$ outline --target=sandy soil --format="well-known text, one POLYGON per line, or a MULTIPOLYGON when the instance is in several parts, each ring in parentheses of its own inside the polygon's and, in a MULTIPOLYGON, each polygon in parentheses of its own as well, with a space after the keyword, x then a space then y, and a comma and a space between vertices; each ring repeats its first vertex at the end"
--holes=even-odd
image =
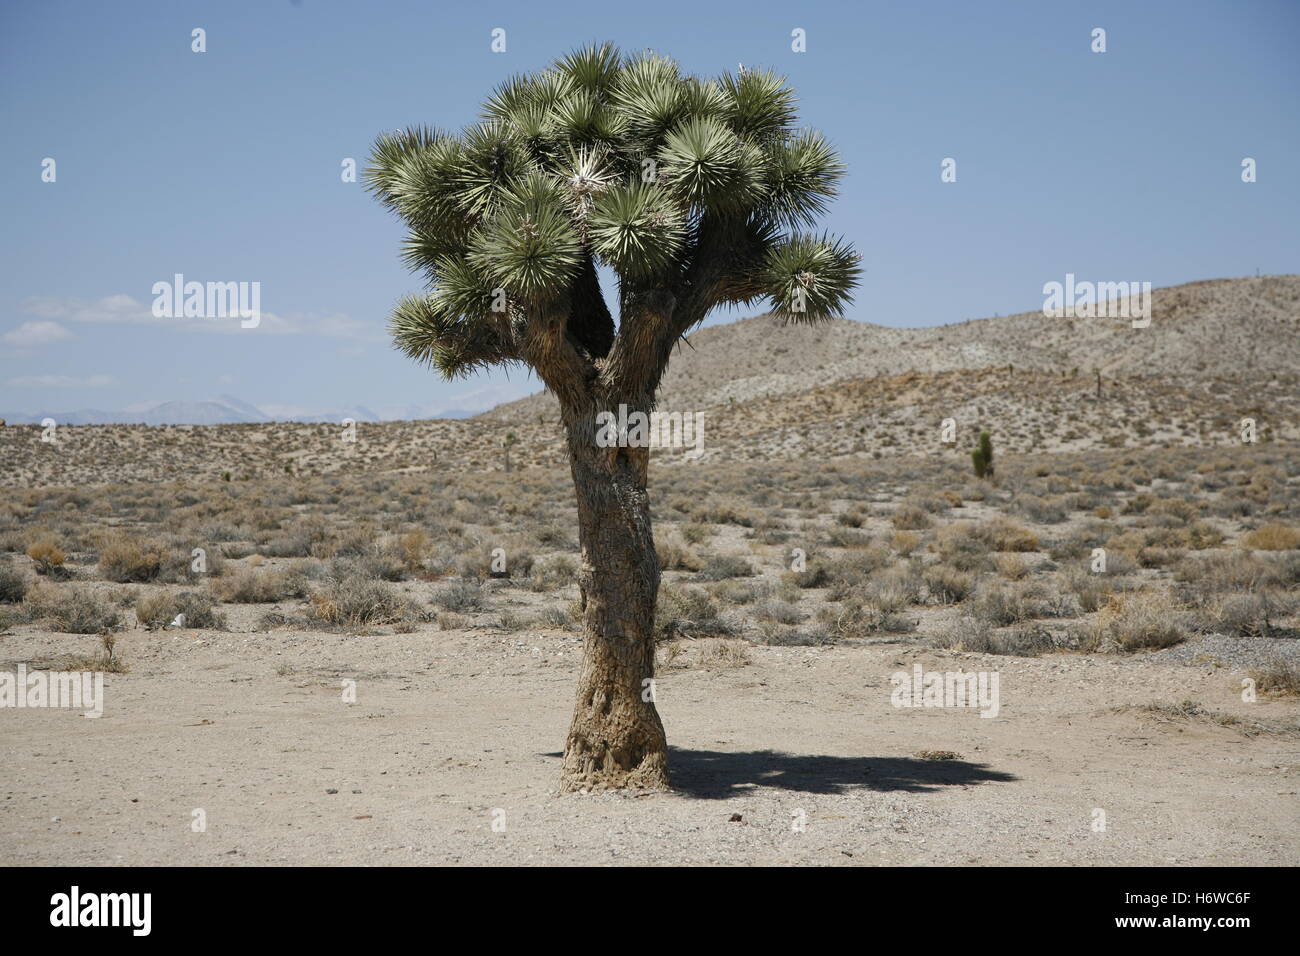
MULTIPOLYGON (((880 643, 816 647, 748 647, 748 665, 706 667, 710 642, 695 642, 658 676, 658 702, 673 748, 674 793, 558 795, 556 789, 580 646, 574 635, 556 631, 493 634, 424 630, 415 633, 362 636, 305 633, 133 632, 119 636, 118 653, 131 672, 106 675, 106 714, 96 721, 67 710, 0 710, 0 862, 7 865, 462 864, 1124 864, 1300 864, 1300 702, 1241 702, 1240 674, 1226 668, 1100 656, 993 657, 880 643), (966 709, 895 709, 889 676, 916 663, 928 670, 998 671, 1002 710, 993 720, 966 709), (1166 719, 1131 707, 1189 699, 1276 731, 1252 734, 1201 719, 1166 719), (357 703, 342 701, 343 679, 357 680, 357 703), (962 759, 921 759, 922 751, 955 751, 962 759), (191 830, 195 809, 206 813, 206 832, 191 830), (1105 811, 1105 833, 1092 829, 1097 808, 1105 811)), ((3 665, 85 649, 76 636, 29 632, 0 637, 3 665)))

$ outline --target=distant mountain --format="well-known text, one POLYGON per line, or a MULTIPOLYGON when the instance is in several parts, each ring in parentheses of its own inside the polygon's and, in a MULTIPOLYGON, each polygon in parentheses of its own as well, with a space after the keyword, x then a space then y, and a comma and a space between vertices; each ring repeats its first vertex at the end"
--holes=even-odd
POLYGON ((269 419, 262 410, 236 397, 227 394, 223 394, 218 397, 217 401, 228 407, 244 414, 249 421, 264 421, 269 419))
POLYGON ((214 399, 201 401, 168 401, 133 405, 119 411, 84 409, 69 411, 42 411, 30 414, 12 413, 0 414, 10 424, 40 424, 46 417, 65 425, 139 424, 146 425, 209 425, 270 422, 339 423, 346 419, 361 422, 404 421, 434 419, 464 419, 480 413, 492 403, 476 408, 441 408, 431 405, 410 405, 385 407, 377 411, 361 405, 315 410, 270 406, 264 410, 233 396, 224 394, 214 399))

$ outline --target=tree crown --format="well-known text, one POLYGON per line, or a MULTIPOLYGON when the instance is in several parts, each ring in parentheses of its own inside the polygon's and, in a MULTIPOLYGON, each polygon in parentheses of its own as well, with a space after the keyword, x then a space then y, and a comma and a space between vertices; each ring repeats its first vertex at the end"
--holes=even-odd
POLYGON ((451 378, 501 361, 528 363, 562 399, 588 395, 594 382, 611 394, 651 397, 675 342, 717 305, 762 301, 788 321, 808 322, 840 314, 860 273, 857 256, 842 239, 808 232, 824 212, 845 167, 821 133, 796 128, 795 93, 774 73, 750 69, 708 80, 682 74, 674 60, 651 52, 626 56, 607 43, 575 51, 539 73, 511 78, 489 95, 479 121, 457 135, 421 126, 379 137, 366 172, 367 185, 408 227, 402 257, 429 281, 429 292, 400 301, 390 322, 396 345, 451 378), (601 294, 595 264, 607 265, 618 277, 618 327, 601 294))

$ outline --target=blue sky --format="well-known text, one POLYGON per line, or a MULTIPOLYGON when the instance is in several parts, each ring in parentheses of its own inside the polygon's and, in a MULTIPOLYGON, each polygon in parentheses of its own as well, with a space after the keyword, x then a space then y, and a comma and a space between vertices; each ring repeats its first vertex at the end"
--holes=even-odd
POLYGON ((826 225, 854 241, 866 270, 851 318, 893 326, 919 326, 1040 308, 1043 283, 1065 276, 1169 285, 1204 278, 1299 271, 1300 223, 1300 2, 834 2, 473 3, 232 0, 228 2, 8 2, 0 13, 0 411, 31 412, 209 398, 223 392, 270 409, 481 405, 536 390, 518 371, 447 384, 393 352, 384 330, 389 307, 420 284, 397 259, 401 228, 358 184, 339 181, 343 158, 363 159, 378 132, 414 123, 457 128, 475 119, 482 97, 501 80, 593 40, 668 52, 692 72, 710 75, 743 63, 785 72, 800 94, 803 123, 822 129, 841 149, 850 171, 826 225), (265 322, 256 330, 203 321, 148 321, 152 284, 178 273, 200 281, 259 281, 265 322), (1258 182, 1241 182, 1242 157, 1258 160, 1258 182), (957 160, 957 183, 939 181, 944 157, 957 160), (207 53, 190 52, 194 27, 206 29, 207 53), (1094 27, 1107 30, 1105 54, 1089 50, 1094 27), (807 53, 791 52, 793 28, 806 30, 807 53), (495 27, 506 29, 507 53, 489 49, 495 27), (57 162, 57 182, 41 182, 44 158, 57 162))

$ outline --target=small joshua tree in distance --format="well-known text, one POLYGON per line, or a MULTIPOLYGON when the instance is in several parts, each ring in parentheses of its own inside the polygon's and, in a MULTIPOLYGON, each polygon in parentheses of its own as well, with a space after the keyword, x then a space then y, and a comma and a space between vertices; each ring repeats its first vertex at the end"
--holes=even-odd
POLYGON ((973 466, 977 479, 992 478, 994 474, 993 453, 993 448, 990 434, 986 430, 980 433, 977 447, 971 453, 973 466))
POLYGON ((653 53, 625 55, 607 43, 575 51, 541 72, 508 79, 486 99, 480 121, 455 135, 421 126, 378 138, 366 174, 368 186, 408 227, 403 256, 430 286, 398 303, 390 324, 398 349, 451 378, 500 364, 526 364, 558 399, 578 507, 584 655, 564 757, 563 790, 668 787, 666 734, 653 699, 655 603, 661 575, 650 526, 646 447, 601 447, 596 440, 600 412, 649 413, 675 344, 719 305, 768 303, 770 312, 791 322, 811 322, 840 315, 859 274, 859 258, 845 241, 808 231, 825 211, 844 167, 823 135, 796 127, 795 92, 777 75, 752 68, 707 80, 683 74, 673 59, 653 53), (606 304, 596 265, 608 266, 616 276, 617 318, 606 304))

